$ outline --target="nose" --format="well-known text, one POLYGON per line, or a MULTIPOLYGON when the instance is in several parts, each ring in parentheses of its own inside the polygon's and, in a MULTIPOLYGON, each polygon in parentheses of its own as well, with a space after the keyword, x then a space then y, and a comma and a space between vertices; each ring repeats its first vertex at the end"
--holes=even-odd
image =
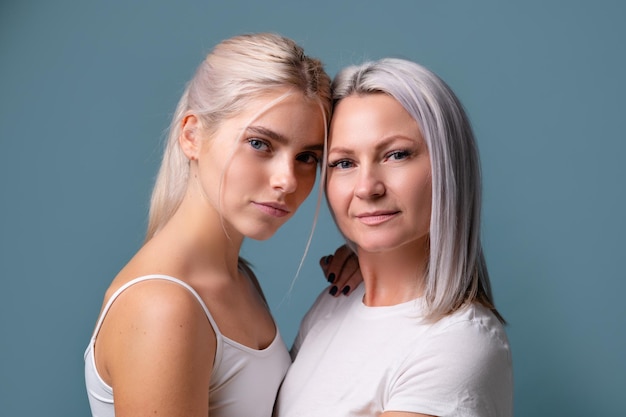
POLYGON ((355 183, 354 195, 361 199, 368 199, 379 198, 385 194, 385 186, 381 176, 374 167, 368 166, 361 166, 359 170, 356 185, 355 183))
POLYGON ((287 194, 295 192, 297 188, 297 179, 295 173, 294 164, 290 162, 284 162, 284 161, 274 165, 270 178, 271 187, 287 194))

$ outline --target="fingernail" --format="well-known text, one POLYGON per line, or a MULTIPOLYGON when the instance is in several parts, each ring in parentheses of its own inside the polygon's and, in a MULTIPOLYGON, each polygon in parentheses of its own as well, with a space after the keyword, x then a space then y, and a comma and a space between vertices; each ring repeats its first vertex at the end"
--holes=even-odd
POLYGON ((325 257, 325 264, 329 264, 333 257, 333 255, 329 255, 325 257))
POLYGON ((329 294, 333 296, 338 292, 338 288, 337 286, 333 286, 329 291, 329 294))
POLYGON ((334 273, 330 273, 327 278, 327 279, 329 283, 333 283, 336 277, 334 273))
POLYGON ((346 295, 350 290, 350 286, 345 286, 342 290, 342 294, 346 295))

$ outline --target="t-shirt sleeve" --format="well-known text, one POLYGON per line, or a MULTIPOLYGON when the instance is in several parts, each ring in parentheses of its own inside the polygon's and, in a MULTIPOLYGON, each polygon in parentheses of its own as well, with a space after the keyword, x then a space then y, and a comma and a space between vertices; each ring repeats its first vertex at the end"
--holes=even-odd
POLYGON ((400 362, 393 382, 390 386, 385 411, 399 411, 429 414, 440 416, 512 416, 512 377, 510 351, 506 337, 499 324, 495 329, 480 324, 465 322, 457 322, 437 330, 435 334, 416 340, 416 344, 421 344, 409 352, 404 360, 400 362))

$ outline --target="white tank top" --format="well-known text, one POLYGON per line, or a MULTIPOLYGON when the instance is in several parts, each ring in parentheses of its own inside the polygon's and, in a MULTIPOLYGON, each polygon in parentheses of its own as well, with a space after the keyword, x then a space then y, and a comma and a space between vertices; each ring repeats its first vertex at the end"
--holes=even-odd
POLYGON ((118 289, 107 302, 100 316, 84 356, 85 360, 85 378, 88 397, 93 417, 115 417, 113 389, 103 381, 96 368, 94 354, 95 340, 104 319, 113 302, 127 288, 139 282, 155 279, 160 279, 177 283, 188 289, 197 299, 204 310, 216 336, 217 346, 209 390, 209 413, 211 417, 235 417, 239 416, 256 417, 271 417, 274 403, 280 385, 291 361, 288 351, 277 329, 275 338, 269 346, 262 350, 256 350, 243 345, 222 335, 208 309, 198 294, 191 286, 173 277, 162 275, 147 275, 130 281, 118 289))

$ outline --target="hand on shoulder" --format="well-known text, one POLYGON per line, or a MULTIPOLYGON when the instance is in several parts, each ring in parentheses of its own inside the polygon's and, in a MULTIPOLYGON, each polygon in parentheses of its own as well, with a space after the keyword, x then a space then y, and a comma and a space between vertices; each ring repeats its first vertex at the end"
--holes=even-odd
POLYGON ((334 296, 345 295, 349 295, 363 280, 360 270, 357 255, 346 245, 342 245, 337 249, 333 255, 324 256, 320 260, 320 265, 327 280, 331 285, 330 290, 330 294, 334 296))

